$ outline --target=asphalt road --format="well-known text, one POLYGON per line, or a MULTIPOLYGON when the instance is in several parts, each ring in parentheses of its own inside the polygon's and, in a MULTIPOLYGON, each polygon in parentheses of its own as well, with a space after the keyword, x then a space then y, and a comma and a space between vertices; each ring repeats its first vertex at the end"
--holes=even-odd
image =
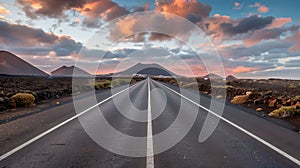
MULTIPOLYGON (((97 99, 100 105, 91 104, 90 95, 77 100, 83 105, 78 109, 86 112, 77 117, 73 103, 69 103, 49 109, 44 112, 13 121, 6 124, 0 125, 0 167, 20 167, 24 168, 39 167, 104 167, 132 167, 136 168, 151 167, 176 167, 180 168, 191 167, 280 167, 299 167, 300 153, 300 135, 285 128, 274 124, 260 117, 247 113, 232 105, 226 105, 222 118, 211 136, 205 141, 200 143, 198 140, 200 131, 209 112, 194 103, 208 107, 210 103, 210 98, 201 95, 200 102, 192 102, 175 93, 179 91, 177 87, 159 83, 149 79, 141 82, 128 89, 124 87, 115 88, 113 93, 109 90, 104 90, 97 94, 97 99), (159 151, 164 145, 173 140, 178 133, 185 132, 184 128, 191 121, 189 115, 193 115, 193 111, 197 111, 197 116, 191 119, 196 121, 180 141, 171 148, 161 153, 151 156, 151 153, 159 151), (141 139, 145 137, 144 141, 137 141, 104 132, 108 129, 102 125, 103 121, 99 117, 98 109, 112 128, 124 134, 141 139), (173 133, 169 134, 162 141, 154 136, 162 133, 171 126, 180 114, 178 109, 182 109, 185 115, 173 129, 173 133), (145 157, 129 157, 113 153, 106 149, 118 149, 120 153, 126 153, 135 152, 145 157), (89 133, 100 139, 105 139, 108 147, 104 148, 97 144, 97 140, 90 138, 89 133), (39 137, 39 135, 60 124, 60 126, 39 137), (151 113, 152 122, 147 121, 151 113), (67 120, 74 116, 73 120, 67 120), (132 107, 129 102, 134 103, 132 107), (149 89, 151 94, 149 99, 149 89), (133 120, 143 120, 143 122, 133 120)), ((184 95, 192 101, 196 101, 194 92, 188 92, 184 95)))

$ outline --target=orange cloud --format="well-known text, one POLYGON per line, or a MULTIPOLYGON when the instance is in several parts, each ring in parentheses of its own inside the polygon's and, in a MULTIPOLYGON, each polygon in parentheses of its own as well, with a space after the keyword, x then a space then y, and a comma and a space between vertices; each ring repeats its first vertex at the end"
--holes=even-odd
POLYGON ((130 16, 126 17, 124 19, 120 20, 116 23, 116 26, 119 31, 119 33, 123 33, 121 34, 126 35, 128 36, 133 34, 134 33, 133 31, 133 27, 136 23, 137 22, 135 18, 133 16, 130 16))
POLYGON ((229 70, 226 71, 231 71, 231 73, 236 74, 249 72, 258 70, 258 68, 251 68, 243 66, 239 66, 233 69, 229 70))
POLYGON ((291 22, 293 20, 290 18, 276 18, 272 23, 272 24, 267 27, 270 28, 277 28, 281 27, 286 24, 291 22))
POLYGON ((10 13, 10 11, 6 9, 5 8, 0 6, 0 14, 5 15, 10 13))
POLYGON ((156 2, 155 11, 160 12, 166 12, 175 14, 183 17, 187 17, 192 14, 196 16, 207 17, 208 17, 212 9, 210 5, 203 4, 199 2, 196 0, 188 0, 190 1, 184 0, 174 0, 172 1, 160 1, 156 2))
POLYGON ((69 10, 78 11, 80 14, 85 16, 83 23, 84 24, 91 27, 99 27, 99 19, 107 20, 111 20, 121 16, 129 13, 126 8, 120 6, 116 3, 111 0, 100 0, 102 1, 96 0, 16 0, 17 3, 20 4, 27 16, 33 19, 37 19, 42 16, 53 18, 59 18, 65 15, 65 12, 69 10))
POLYGON ((266 13, 270 10, 269 9, 268 7, 264 5, 259 3, 260 2, 256 2, 254 5, 250 5, 250 7, 257 7, 258 12, 262 13, 266 13))
POLYGON ((89 2, 83 5, 83 7, 72 8, 75 10, 79 12, 80 12, 81 15, 91 17, 100 17, 104 19, 109 19, 106 17, 110 14, 109 13, 113 12, 114 8, 119 7, 116 3, 113 3, 113 2, 109 0, 104 0, 106 1, 95 1, 89 2))

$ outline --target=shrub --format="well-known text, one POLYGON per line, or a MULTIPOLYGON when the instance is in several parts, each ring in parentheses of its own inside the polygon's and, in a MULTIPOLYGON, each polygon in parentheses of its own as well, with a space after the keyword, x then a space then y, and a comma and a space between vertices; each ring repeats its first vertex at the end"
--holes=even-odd
POLYGON ((132 79, 124 79, 120 78, 122 79, 113 79, 111 83, 112 86, 118 86, 123 85, 130 84, 131 80, 132 79))
POLYGON ((131 80, 132 79, 120 79, 119 82, 120 85, 123 85, 130 84, 131 80))
POLYGON ((275 110, 268 114, 269 116, 279 118, 283 118, 295 116, 300 114, 300 109, 297 109, 296 106, 282 106, 282 107, 276 110, 275 110))
POLYGON ((290 85, 289 88, 290 89, 296 89, 298 87, 294 85, 290 85))
POLYGON ((171 79, 169 82, 169 84, 176 85, 178 85, 177 81, 175 79, 171 79))
POLYGON ((26 93, 18 93, 11 97, 19 107, 26 107, 34 105, 35 99, 35 98, 32 94, 26 93))
POLYGON ((97 82, 95 85, 95 89, 98 90, 111 87, 111 81, 106 80, 106 81, 97 82))
POLYGON ((300 101, 300 95, 294 97, 294 101, 300 101))
POLYGON ((113 81, 112 79, 111 85, 115 87, 120 85, 120 80, 118 79, 114 79, 113 81))

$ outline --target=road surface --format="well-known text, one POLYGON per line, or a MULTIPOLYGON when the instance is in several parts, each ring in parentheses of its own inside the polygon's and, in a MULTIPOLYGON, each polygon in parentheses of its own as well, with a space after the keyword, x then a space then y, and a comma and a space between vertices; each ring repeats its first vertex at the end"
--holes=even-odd
MULTIPOLYGON (((209 112, 204 108, 209 106, 210 101, 209 97, 201 96, 200 102, 193 102, 193 92, 185 96, 188 100, 178 93, 179 89, 175 86, 159 83, 150 78, 128 88, 122 87, 116 88, 112 94, 110 90, 104 90, 97 94, 98 104, 91 104, 88 97, 82 98, 78 101, 83 102, 82 113, 76 113, 72 102, 46 110, 47 111, 0 125, 0 167, 16 167, 23 168, 40 167, 44 168, 71 167, 92 167, 115 168, 120 167, 149 168, 153 167, 157 168, 176 167, 180 168, 201 167, 283 167, 299 167, 300 153, 300 135, 285 128, 274 124, 262 118, 245 112, 231 105, 226 105, 221 119, 213 133, 206 141, 200 143, 198 140, 200 131, 209 112), (97 117, 99 113, 96 108, 101 109, 102 114, 111 126, 122 133, 136 137, 146 137, 144 142, 132 146, 132 150, 138 150, 146 155, 142 157, 129 157, 116 154, 105 149, 96 143, 84 130, 77 117, 86 122, 92 127, 96 127, 98 123, 97 117), (183 139, 169 150, 152 156, 160 145, 158 140, 151 138, 164 131, 173 123, 178 115, 182 102, 185 112, 197 110, 198 114, 191 129, 183 139), (146 122, 139 122, 128 119, 124 114, 134 117, 140 110, 147 115, 140 115, 146 122), (130 101, 134 104, 135 108, 130 107, 126 101, 128 92, 130 101), (114 100, 123 106, 121 108, 116 106, 114 100), (164 108, 160 105, 165 103, 164 108)), ((118 140, 111 138, 111 145, 126 149, 132 144, 125 140, 120 144, 118 140)), ((100 134, 99 138, 108 138, 111 136, 100 134)))

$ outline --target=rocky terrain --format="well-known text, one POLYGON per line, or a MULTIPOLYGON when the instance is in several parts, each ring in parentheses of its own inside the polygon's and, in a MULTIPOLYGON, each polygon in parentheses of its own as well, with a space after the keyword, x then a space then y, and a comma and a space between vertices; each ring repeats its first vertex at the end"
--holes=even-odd
MULTIPOLYGON (((26 93, 34 96, 35 100, 34 103, 37 104, 41 103, 44 101, 69 96, 72 94, 72 78, 44 78, 22 77, 0 77, 0 111, 4 112, 7 110, 14 109, 18 107, 22 107, 23 105, 16 102, 13 98, 13 96, 19 93, 26 93)), ((81 91, 88 90, 88 88, 79 88, 81 91)))
POLYGON ((74 88, 74 93, 72 91, 72 78, 64 77, 66 78, 53 78, 43 77, 45 78, 37 77, 20 77, 2 76, 0 79, 0 113, 5 113, 10 111, 19 107, 23 107, 34 106, 35 104, 39 104, 46 103, 51 100, 59 99, 65 97, 72 96, 72 94, 78 94, 84 93, 88 91, 98 90, 120 85, 139 82, 143 78, 125 79, 116 79, 112 80, 111 78, 107 77, 96 78, 95 84, 92 82, 90 78, 78 78, 74 79, 81 83, 81 85, 74 88))
MULTIPOLYGON (((300 131, 300 81, 296 80, 268 79, 255 80, 249 79, 237 79, 231 76, 227 77, 226 84, 226 100, 231 103, 241 105, 248 108, 252 109, 263 116, 269 115, 271 117, 282 119, 286 121, 295 126, 296 131, 300 131)), ((185 88, 189 89, 193 89, 198 88, 199 91, 207 95, 211 95, 211 85, 210 80, 206 77, 201 78, 197 78, 197 82, 191 82, 191 80, 187 78, 181 78, 177 79, 169 78, 161 79, 157 78, 156 80, 169 83, 175 85, 185 88)), ((224 98, 222 95, 225 90, 224 88, 222 89, 216 89, 215 98, 220 99, 224 98)), ((222 83, 222 78, 219 82, 222 83)))
MULTIPOLYGON (((263 116, 268 116, 267 115, 287 121, 300 131, 300 81, 294 80, 284 80, 276 79, 262 80, 238 79, 230 77, 225 81, 220 79, 220 83, 226 83, 225 88, 217 89, 215 95, 217 99, 222 99, 225 92, 227 101, 236 104, 252 109, 263 116)), ((2 76, 0 79, 0 114, 13 113, 18 107, 34 106, 58 99, 72 96, 72 78, 28 77, 12 77, 2 76)), ((98 90, 117 86, 130 83, 135 83, 143 79, 137 77, 133 79, 121 78, 123 79, 112 79, 107 77, 96 78, 96 83, 92 83, 86 78, 76 78, 82 83, 86 84, 73 90, 78 94, 95 89, 98 90)), ((193 82, 188 78, 180 78, 176 79, 172 78, 165 78, 157 77, 156 80, 168 83, 189 89, 193 89, 198 88, 199 91, 207 95, 211 95, 211 84, 209 78, 197 78, 197 82, 193 82)))

